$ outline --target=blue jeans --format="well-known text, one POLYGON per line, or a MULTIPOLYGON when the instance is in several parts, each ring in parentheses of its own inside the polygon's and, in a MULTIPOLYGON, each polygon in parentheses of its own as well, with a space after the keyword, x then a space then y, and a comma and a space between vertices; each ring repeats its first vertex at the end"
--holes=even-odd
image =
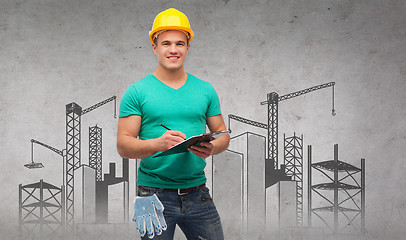
MULTIPOLYGON (((137 196, 147 196, 155 193, 164 206, 164 212, 163 212, 167 225, 167 229, 161 235, 157 235, 152 239, 173 240, 176 224, 178 225, 188 239, 197 240, 222 240, 224 239, 222 227, 220 218, 207 187, 203 186, 198 189, 198 190, 190 192, 184 195, 180 195, 176 192, 168 191, 163 189, 147 187, 138 187, 137 196)), ((147 234, 140 239, 148 240, 147 234)))

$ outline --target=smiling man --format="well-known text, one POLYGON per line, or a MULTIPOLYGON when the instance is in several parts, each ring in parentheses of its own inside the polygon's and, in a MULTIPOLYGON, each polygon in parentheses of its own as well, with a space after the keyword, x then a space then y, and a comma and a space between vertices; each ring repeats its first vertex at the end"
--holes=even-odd
POLYGON ((155 71, 129 86, 121 101, 117 140, 117 147, 119 154, 124 158, 141 159, 137 177, 137 195, 134 205, 135 209, 134 219, 137 229, 141 234, 142 238, 173 239, 176 224, 181 228, 187 239, 223 239, 223 232, 219 216, 208 189, 205 185, 206 181, 204 170, 207 157, 220 153, 228 147, 230 136, 226 135, 210 142, 203 142, 198 146, 191 146, 188 152, 174 154, 154 158, 155 153, 165 151, 189 137, 206 133, 206 126, 213 132, 227 130, 221 114, 218 95, 211 84, 196 77, 184 71, 184 65, 191 41, 194 35, 186 15, 172 8, 159 13, 156 17, 149 35, 154 53, 157 57, 157 67, 155 71))

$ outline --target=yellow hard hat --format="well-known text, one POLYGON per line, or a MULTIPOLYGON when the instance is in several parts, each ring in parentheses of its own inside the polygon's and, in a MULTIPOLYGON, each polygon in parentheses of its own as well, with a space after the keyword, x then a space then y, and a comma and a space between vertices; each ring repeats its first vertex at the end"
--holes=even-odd
POLYGON ((185 14, 173 8, 170 8, 158 14, 155 19, 152 28, 150 32, 149 30, 149 37, 151 42, 154 43, 154 35, 159 32, 167 30, 179 30, 183 31, 187 33, 189 42, 193 39, 194 34, 190 26, 189 20, 185 14))

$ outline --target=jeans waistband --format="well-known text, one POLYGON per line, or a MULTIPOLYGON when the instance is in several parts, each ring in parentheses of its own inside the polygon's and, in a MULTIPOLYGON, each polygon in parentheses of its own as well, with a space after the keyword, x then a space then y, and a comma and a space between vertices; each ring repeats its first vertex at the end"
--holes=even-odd
POLYGON ((199 189, 206 186, 205 184, 201 184, 201 185, 189 188, 181 189, 177 189, 159 188, 150 187, 140 186, 138 185, 139 188, 146 191, 153 189, 160 190, 176 192, 179 194, 177 195, 184 195, 194 191, 200 190, 199 189))

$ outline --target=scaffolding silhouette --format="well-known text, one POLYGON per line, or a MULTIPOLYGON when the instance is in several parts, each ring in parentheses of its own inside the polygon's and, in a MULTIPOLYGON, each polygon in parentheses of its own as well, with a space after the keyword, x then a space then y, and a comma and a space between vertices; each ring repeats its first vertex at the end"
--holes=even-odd
POLYGON ((308 145, 308 195, 309 199, 308 212, 308 218, 309 226, 312 226, 312 215, 317 216, 333 233, 356 232, 365 233, 365 159, 361 159, 361 169, 339 160, 338 155, 338 144, 334 144, 334 159, 316 163, 312 163, 312 150, 311 145, 308 145), (315 170, 327 179, 327 182, 312 185, 312 170, 315 170), (320 197, 326 201, 326 205, 321 207, 313 207, 312 196, 313 193, 320 197), (360 217, 360 221, 355 221, 359 219, 360 217))
POLYGON ((294 132, 294 136, 288 138, 284 133, 284 159, 285 171, 286 175, 291 177, 292 180, 296 181, 296 226, 303 226, 303 134, 299 138, 294 132))
POLYGON ((41 179, 39 182, 26 185, 19 184, 19 229, 23 238, 25 234, 34 239, 55 239, 55 237, 64 235, 64 215, 65 211, 64 206, 64 199, 65 199, 63 187, 59 188, 55 186, 45 182, 41 179))
POLYGON ((96 173, 96 181, 98 182, 102 181, 102 128, 101 128, 96 125, 97 126, 89 127, 89 166, 94 169, 95 169, 96 173))

